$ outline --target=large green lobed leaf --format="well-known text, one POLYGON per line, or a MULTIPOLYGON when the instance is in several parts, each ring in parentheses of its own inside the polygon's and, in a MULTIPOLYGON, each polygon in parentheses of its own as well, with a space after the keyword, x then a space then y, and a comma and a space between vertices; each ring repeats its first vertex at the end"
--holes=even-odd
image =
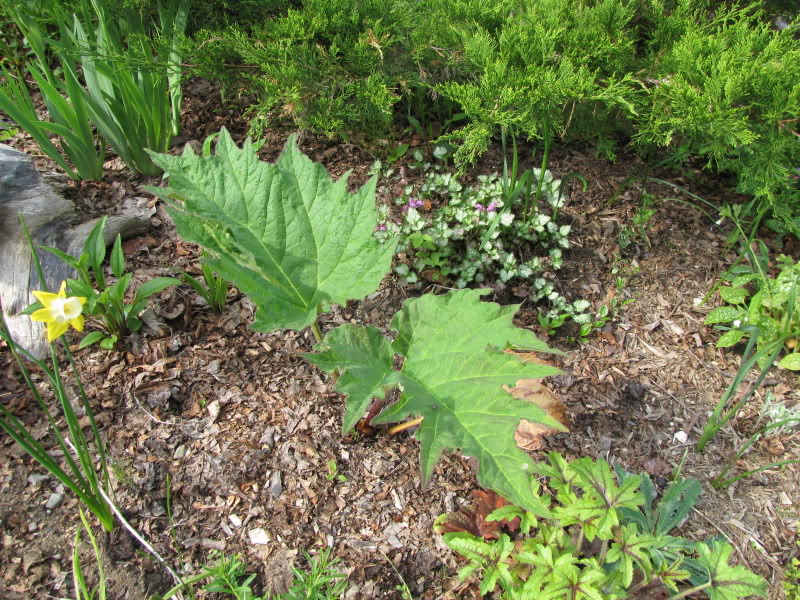
POLYGON ((373 235, 377 220, 374 177, 354 194, 347 191, 348 173, 334 182, 323 165, 313 162, 300 151, 294 138, 290 138, 276 164, 261 162, 256 153, 257 147, 248 139, 239 149, 224 128, 219 135, 215 153, 198 156, 189 148, 180 156, 152 154, 154 160, 169 176, 169 188, 149 188, 153 193, 169 201, 169 211, 182 238, 200 245, 215 257, 205 261, 222 277, 230 281, 251 299, 258 309, 252 329, 265 332, 283 328, 300 329, 314 323, 319 307, 360 299, 377 289, 384 275, 389 271, 396 243, 380 244, 373 235))
POLYGON ((398 334, 392 343, 375 328, 346 324, 327 333, 319 354, 307 354, 307 358, 327 372, 339 371, 337 389, 348 397, 343 430, 350 431, 375 398, 383 398, 385 390, 398 385, 402 391, 399 400, 386 408, 373 419, 373 423, 398 422, 417 415, 425 418, 415 433, 420 445, 423 482, 429 479, 444 449, 457 449, 479 460, 478 482, 483 486, 494 489, 515 504, 541 515, 547 510, 535 502, 530 485, 531 457, 516 446, 514 435, 521 418, 565 430, 536 404, 515 398, 503 389, 503 385, 514 386, 519 379, 536 378, 561 373, 556 367, 522 362, 515 354, 502 351, 510 347, 555 353, 531 332, 514 326, 512 321, 517 306, 504 307, 479 300, 488 290, 459 290, 441 296, 429 295, 407 301, 393 319, 392 328, 398 334), (404 357, 400 371, 394 369, 395 354, 404 357))

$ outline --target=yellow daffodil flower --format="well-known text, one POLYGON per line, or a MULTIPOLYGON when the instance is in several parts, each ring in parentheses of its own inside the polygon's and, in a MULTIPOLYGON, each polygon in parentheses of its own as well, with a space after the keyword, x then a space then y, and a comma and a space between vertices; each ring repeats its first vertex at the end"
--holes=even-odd
POLYGON ((66 282, 63 280, 58 294, 38 291, 31 292, 43 304, 44 308, 38 310, 31 315, 32 320, 47 323, 47 340, 51 342, 65 333, 70 325, 78 331, 82 331, 84 326, 84 318, 82 314, 82 308, 87 299, 83 297, 66 297, 66 282))

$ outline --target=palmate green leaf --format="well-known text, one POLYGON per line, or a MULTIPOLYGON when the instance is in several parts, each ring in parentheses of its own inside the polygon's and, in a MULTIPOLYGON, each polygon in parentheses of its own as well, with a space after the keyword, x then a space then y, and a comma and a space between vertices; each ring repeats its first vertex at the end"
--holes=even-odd
POLYGON ((153 154, 153 161, 169 175, 170 188, 149 188, 151 192, 170 201, 169 211, 181 237, 204 247, 213 257, 206 260, 218 275, 234 284, 252 300, 258 309, 253 329, 265 332, 283 328, 301 329, 313 323, 321 306, 362 298, 376 290, 390 266, 396 242, 381 244, 372 236, 377 220, 374 177, 354 194, 347 191, 347 175, 334 182, 322 165, 313 162, 300 151, 294 138, 290 138, 276 164, 261 162, 256 153, 257 148, 249 139, 239 149, 225 129, 220 132, 215 155, 197 156, 188 147, 182 156, 153 154))
POLYGON ((606 564, 619 563, 613 570, 619 573, 622 579, 623 585, 626 589, 630 587, 634 574, 634 569, 638 568, 646 572, 650 569, 649 548, 655 544, 656 540, 652 535, 639 533, 636 524, 630 524, 621 526, 606 556, 606 564))
POLYGON ((657 503, 655 501, 658 495, 656 488, 651 479, 646 473, 639 475, 633 475, 625 472, 615 464, 615 470, 621 482, 631 477, 640 478, 642 483, 640 490, 643 494, 644 502, 641 510, 626 508, 620 509, 620 516, 622 524, 635 523, 641 533, 650 533, 659 538, 666 536, 674 529, 682 524, 695 504, 701 491, 701 485, 698 480, 679 478, 671 482, 657 503))
POLYGON ((644 503, 644 496, 639 490, 641 479, 634 477, 626 479, 618 486, 607 462, 600 460, 594 461, 587 457, 571 461, 569 468, 579 475, 575 482, 583 491, 581 498, 575 502, 560 509, 561 523, 565 526, 573 523, 582 523, 587 540, 591 541, 596 537, 606 540, 611 538, 613 526, 619 525, 619 510, 623 508, 634 509, 644 503))
POLYGON ((512 320, 517 307, 504 307, 479 300, 488 290, 459 290, 440 296, 429 295, 406 301, 391 323, 398 335, 392 344, 373 327, 343 325, 327 334, 318 354, 308 354, 306 358, 327 372, 340 372, 337 389, 348 396, 344 425, 347 432, 365 412, 373 398, 383 398, 385 389, 397 385, 403 390, 399 400, 373 418, 373 423, 398 422, 417 415, 425 418, 415 433, 420 445, 423 481, 427 482, 444 449, 457 449, 479 460, 478 482, 484 487, 493 489, 513 503, 540 516, 548 516, 548 510, 534 499, 529 479, 531 458, 516 446, 514 435, 521 419, 546 424, 560 430, 565 429, 534 403, 518 400, 502 389, 503 385, 514 386, 519 379, 542 377, 559 373, 555 367, 522 362, 514 354, 502 351, 511 346, 546 352, 555 352, 529 331, 514 327, 512 320), (401 355, 405 360, 399 372, 393 368, 395 355, 401 355))
POLYGON ((699 555, 698 562, 707 572, 711 586, 703 590, 711 600, 733 600, 753 596, 766 597, 767 584, 764 579, 741 566, 733 566, 729 564, 729 559, 734 547, 727 543, 713 542, 709 544, 697 544, 697 550, 699 555))

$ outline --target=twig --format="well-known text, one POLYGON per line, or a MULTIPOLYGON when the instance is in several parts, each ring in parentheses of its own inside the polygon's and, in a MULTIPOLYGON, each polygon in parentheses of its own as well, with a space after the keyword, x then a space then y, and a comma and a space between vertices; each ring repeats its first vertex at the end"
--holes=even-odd
POLYGON ((143 406, 133 392, 131 392, 131 396, 133 397, 137 404, 142 410, 146 414, 154 421, 157 423, 172 426, 176 426, 179 424, 175 422, 168 422, 160 420, 157 418, 143 406))
POLYGON ((773 569, 780 571, 784 568, 780 564, 766 553, 765 546, 756 533, 748 528, 745 524, 740 523, 736 521, 732 521, 732 524, 756 540, 762 551, 763 558, 772 565, 773 569))
POLYGON ((399 425, 393 427, 388 430, 388 435, 393 435, 401 432, 405 430, 418 425, 423 421, 423 417, 420 417, 407 421, 399 425))
MULTIPOLYGON (((152 554, 170 574, 178 584, 184 584, 179 575, 171 568, 165 560, 130 524, 111 500, 101 488, 99 488, 100 494, 115 514, 122 525, 145 549, 152 554)), ((176 594, 171 597, 182 600, 182 596, 176 594)))

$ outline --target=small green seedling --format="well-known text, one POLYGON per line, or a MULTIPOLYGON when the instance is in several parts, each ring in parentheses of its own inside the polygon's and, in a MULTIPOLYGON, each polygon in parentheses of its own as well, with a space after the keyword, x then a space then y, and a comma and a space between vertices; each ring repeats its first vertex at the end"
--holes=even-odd
MULTIPOLYGON (((204 261, 201 262, 201 270, 203 278, 203 283, 202 283, 187 273, 182 273, 181 277, 185 283, 191 286, 200 297, 204 299, 209 306, 216 312, 222 312, 226 304, 229 286, 227 280, 216 275, 212 268, 204 261)), ((203 251, 203 258, 207 257, 207 253, 203 251)))
POLYGON ((338 472, 338 467, 337 463, 334 459, 330 459, 332 460, 327 461, 327 466, 328 472, 325 478, 329 481, 337 481, 342 483, 347 481, 347 477, 338 472))

